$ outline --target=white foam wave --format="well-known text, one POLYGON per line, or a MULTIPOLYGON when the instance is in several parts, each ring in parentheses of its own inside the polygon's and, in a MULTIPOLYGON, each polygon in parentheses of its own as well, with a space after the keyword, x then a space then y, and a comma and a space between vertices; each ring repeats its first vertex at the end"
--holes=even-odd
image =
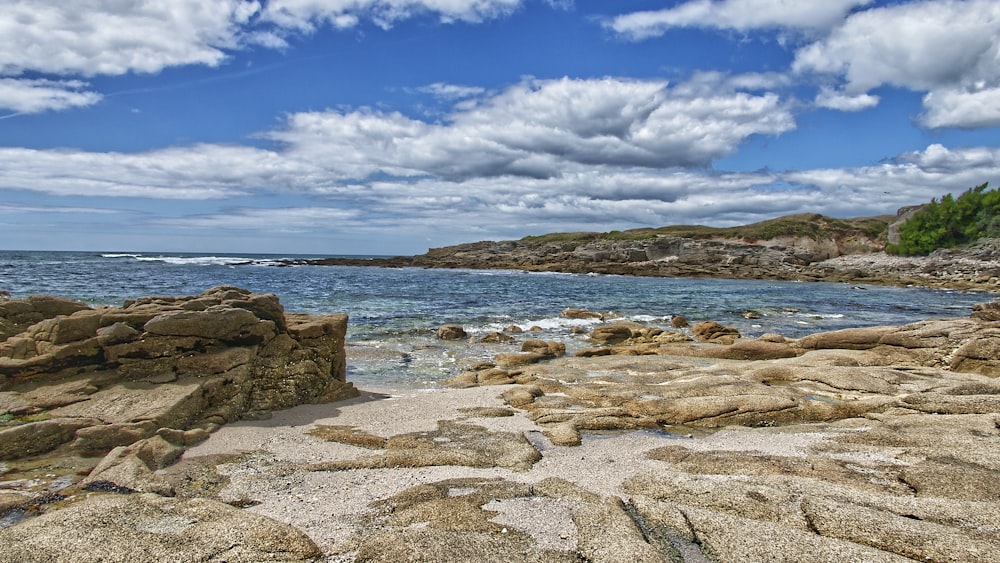
POLYGON ((473 334, 498 331, 502 331, 511 326, 515 326, 526 332, 535 329, 540 329, 547 332, 558 332, 569 331, 574 328, 579 327, 590 327, 604 322, 598 319, 575 319, 560 317, 549 317, 535 320, 516 321, 503 324, 499 323, 493 323, 482 326, 469 329, 473 334))
POLYGON ((100 255, 105 258, 130 258, 140 262, 157 262, 174 265, 203 265, 207 266, 214 265, 276 265, 283 263, 277 259, 266 259, 236 256, 183 256, 167 255, 149 256, 141 254, 125 253, 108 253, 100 255))

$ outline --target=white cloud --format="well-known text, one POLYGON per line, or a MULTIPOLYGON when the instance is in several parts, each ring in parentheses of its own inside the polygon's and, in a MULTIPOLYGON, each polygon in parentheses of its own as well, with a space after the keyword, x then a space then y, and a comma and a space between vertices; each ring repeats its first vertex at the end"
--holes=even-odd
POLYGON ((610 29, 636 40, 660 36, 672 28, 693 27, 736 30, 741 31, 760 28, 829 29, 839 23, 854 8, 868 4, 873 0, 824 0, 820 3, 797 0, 694 0, 666 9, 636 12, 618 16, 606 24, 610 29))
POLYGON ((89 85, 80 81, 61 81, 41 79, 28 79, 0 78, 0 108, 11 110, 18 113, 35 113, 51 110, 61 110, 73 107, 82 107, 95 104, 103 98, 100 94, 84 89, 89 85))
POLYGON ((216 230, 259 231, 263 228, 270 232, 293 233, 304 233, 327 229, 332 225, 341 225, 361 215, 359 211, 327 207, 271 208, 239 208, 229 209, 222 213, 199 214, 185 217, 155 220, 155 224, 173 227, 216 230))
POLYGON ((403 176, 434 176, 454 180, 472 177, 512 175, 544 178, 556 176, 587 166, 671 168, 677 166, 703 166, 727 154, 753 134, 775 135, 795 128, 791 113, 774 93, 758 95, 729 90, 707 93, 701 88, 669 88, 666 82, 613 79, 563 80, 527 80, 474 104, 461 104, 439 124, 427 123, 398 114, 368 111, 299 113, 289 116, 286 128, 267 135, 286 144, 288 153, 306 161, 322 162, 341 178, 361 178, 377 172, 403 176))
POLYGON ((22 148, 0 148, 0 185, 5 189, 26 190, 58 196, 116 197, 179 200, 211 200, 246 195, 255 187, 274 189, 287 188, 290 181, 318 181, 313 168, 271 152, 252 148, 215 145, 196 145, 139 153, 99 153, 75 150, 38 150, 22 148))
POLYGON ((354 27, 363 19, 369 19, 381 27, 389 28, 399 21, 426 13, 435 15, 444 23, 461 21, 474 23, 510 14, 522 4, 522 0, 269 0, 262 14, 262 19, 273 23, 280 27, 310 32, 322 25, 327 24, 339 29, 354 27))
POLYGON ((114 75, 130 72, 157 72, 169 66, 192 64, 218 65, 225 57, 225 50, 238 46, 240 28, 248 23, 260 9, 258 1, 236 0, 148 0, 141 2, 124 2, 116 0, 82 0, 71 2, 60 0, 0 0, 0 37, 4 37, 4 47, 0 51, 0 74, 17 75, 26 70, 57 74, 75 74, 90 76, 101 74, 114 75))
POLYGON ((1000 86, 970 91, 959 88, 944 88, 935 90, 924 96, 923 103, 926 112, 920 118, 922 123, 931 128, 950 127, 975 128, 1000 127, 1000 86))
POLYGON ((417 91, 433 95, 433 96, 447 100, 451 100, 467 98, 478 96, 485 93, 485 89, 481 87, 467 86, 453 84, 439 83, 431 84, 418 88, 417 91))
POLYGON ((856 96, 885 85, 930 92, 925 101, 927 111, 923 118, 924 124, 933 127, 981 127, 996 123, 997 110, 989 95, 1000 87, 1000 4, 994 0, 927 0, 873 9, 853 14, 826 38, 802 49, 796 55, 792 70, 800 73, 813 72, 833 75, 843 78, 845 95, 856 96), (974 105, 987 101, 987 107, 977 111, 974 105))
POLYGON ((878 105, 880 99, 877 95, 865 94, 848 95, 841 92, 835 91, 827 87, 822 87, 815 100, 815 104, 820 107, 850 112, 857 111, 861 111, 878 105))
MULTIPOLYGON (((696 223, 723 226, 748 223, 791 213, 817 212, 840 217, 893 213, 896 209, 1000 178, 1000 147, 950 149, 937 144, 873 166, 780 172, 731 173, 600 164, 579 165, 555 177, 472 176, 456 181, 442 177, 386 178, 375 180, 335 181, 320 163, 305 162, 296 151, 266 151, 245 147, 198 145, 136 154, 0 149, 0 187, 35 191, 40 196, 30 208, 48 209, 44 195, 120 196, 145 213, 130 212, 132 230, 145 233, 161 232, 179 236, 211 231, 219 236, 272 233, 276 236, 341 237, 376 237, 412 248, 422 240, 464 242, 481 239, 512 238, 555 231, 600 230, 696 223), (204 204, 174 206, 187 214, 164 218, 158 204, 146 205, 140 199, 201 200, 204 204), (292 192, 308 198, 310 205, 265 206, 260 197, 292 192), (218 209, 223 201, 232 207, 218 209)), ((0 209, 0 213, 24 215, 25 207, 14 204, 0 209)))

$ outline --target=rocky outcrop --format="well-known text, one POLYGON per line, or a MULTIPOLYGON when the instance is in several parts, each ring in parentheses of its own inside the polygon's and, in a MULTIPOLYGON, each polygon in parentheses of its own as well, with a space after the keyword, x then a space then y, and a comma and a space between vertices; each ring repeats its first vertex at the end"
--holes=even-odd
POLYGON ((943 249, 924 257, 903 257, 886 255, 883 243, 860 235, 850 237, 820 238, 805 236, 777 236, 769 239, 695 238, 650 235, 636 240, 610 240, 583 236, 567 240, 529 239, 495 242, 487 241, 433 249, 422 255, 362 261, 336 258, 306 261, 313 264, 441 268, 501 269, 666 277, 691 277, 809 281, 829 281, 897 285, 914 285, 1000 291, 1000 240, 985 239, 961 249, 943 249))
POLYGON ((72 454, 92 456, 150 441, 170 442, 181 448, 205 433, 202 429, 304 403, 332 401, 357 395, 347 378, 344 349, 347 315, 312 317, 285 313, 277 297, 233 287, 216 287, 193 297, 147 297, 126 302, 122 307, 92 307, 58 298, 42 297, 0 301, 3 325, 21 330, 0 343, 0 461, 47 453, 58 448, 72 454))

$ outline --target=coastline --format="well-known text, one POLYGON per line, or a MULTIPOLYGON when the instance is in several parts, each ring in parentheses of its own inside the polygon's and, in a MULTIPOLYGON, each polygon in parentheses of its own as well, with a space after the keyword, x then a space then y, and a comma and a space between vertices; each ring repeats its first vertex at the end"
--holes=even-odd
POLYGON ((494 269, 585 274, 602 274, 653 277, 708 278, 857 283, 903 287, 910 286, 959 290, 1000 291, 1000 239, 985 239, 961 249, 943 249, 926 256, 892 256, 882 251, 845 253, 839 251, 809 252, 795 246, 724 241, 698 241, 683 239, 673 243, 673 254, 661 255, 650 251, 650 242, 598 245, 599 249, 581 249, 576 244, 550 245, 541 248, 512 241, 497 243, 483 242, 431 250, 426 254, 409 257, 373 258, 330 258, 289 261, 290 264, 400 268, 413 267, 437 269, 494 269))

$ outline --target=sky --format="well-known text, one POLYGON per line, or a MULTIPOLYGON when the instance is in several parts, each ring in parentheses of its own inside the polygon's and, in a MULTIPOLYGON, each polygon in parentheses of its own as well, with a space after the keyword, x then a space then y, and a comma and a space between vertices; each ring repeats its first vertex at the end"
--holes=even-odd
POLYGON ((0 249, 349 255, 411 255, 451 244, 571 231, 604 231, 683 224, 734 226, 801 212, 845 218, 885 214, 1000 178, 1000 3, 996 0, 680 0, 0 0, 0 249))

